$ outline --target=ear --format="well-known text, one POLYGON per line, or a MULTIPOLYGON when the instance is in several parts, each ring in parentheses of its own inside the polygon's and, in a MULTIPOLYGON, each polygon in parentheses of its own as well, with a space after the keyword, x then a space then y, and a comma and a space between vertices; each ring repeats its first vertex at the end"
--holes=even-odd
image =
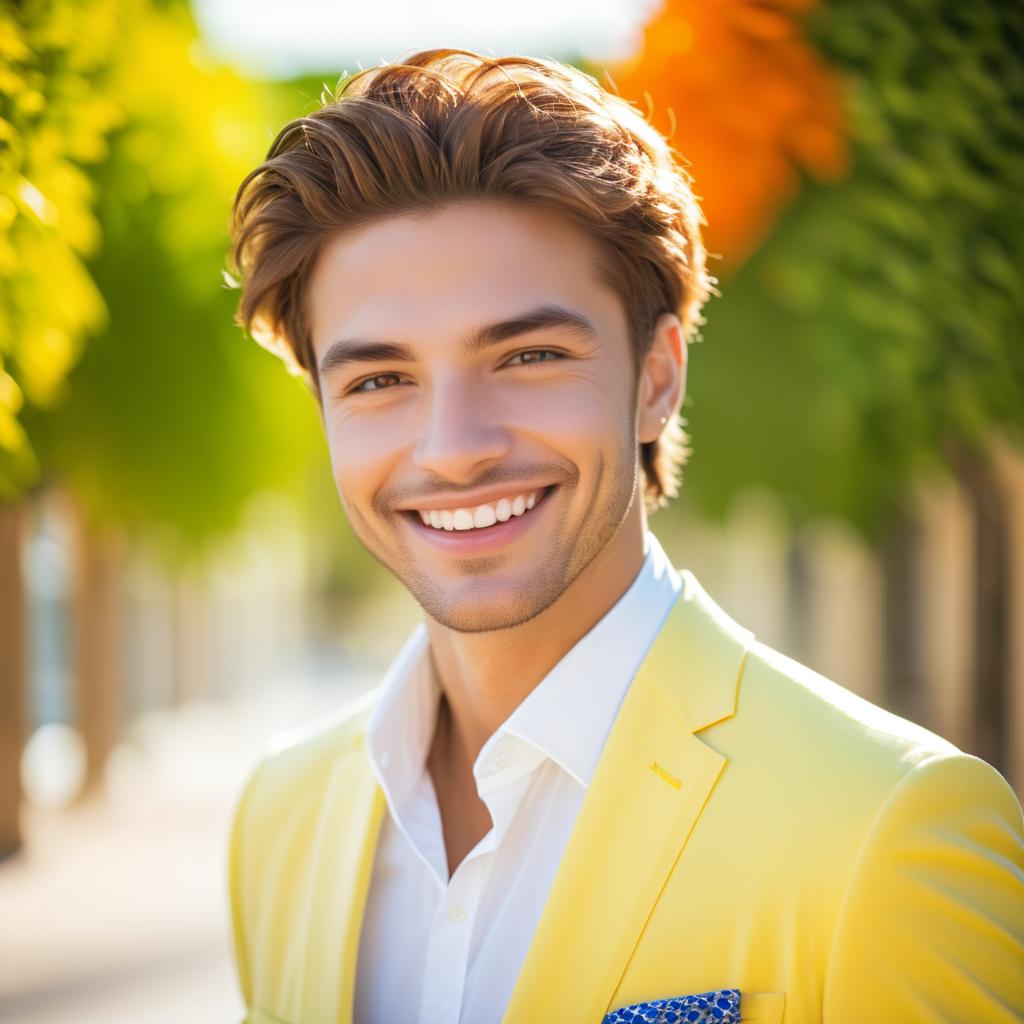
POLYGON ((687 359, 687 348, 681 322, 676 314, 666 313, 660 316, 655 326, 651 345, 643 360, 637 384, 638 390, 636 410, 637 435, 641 442, 655 441, 665 429, 667 424, 678 412, 685 396, 687 359))

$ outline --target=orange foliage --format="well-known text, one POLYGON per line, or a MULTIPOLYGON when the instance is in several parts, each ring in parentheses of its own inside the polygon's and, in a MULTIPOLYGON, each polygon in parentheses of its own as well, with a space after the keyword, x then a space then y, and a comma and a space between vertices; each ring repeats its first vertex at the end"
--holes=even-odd
POLYGON ((823 180, 836 180, 848 173, 848 153, 843 109, 831 71, 806 40, 799 21, 816 0, 669 0, 646 28, 640 54, 611 71, 618 93, 644 111, 689 165, 708 225, 705 231, 709 251, 720 254, 726 270, 743 261, 760 242, 798 188, 801 169, 823 180))

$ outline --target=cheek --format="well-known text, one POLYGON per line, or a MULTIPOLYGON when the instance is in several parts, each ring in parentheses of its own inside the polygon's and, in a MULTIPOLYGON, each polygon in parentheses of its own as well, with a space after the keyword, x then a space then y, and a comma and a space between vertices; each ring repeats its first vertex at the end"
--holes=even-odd
POLYGON ((620 388, 607 386, 605 382, 589 379, 585 381, 568 381, 563 384, 520 390, 517 394, 504 396, 503 404, 507 423, 523 434, 572 458, 574 462, 586 463, 589 453, 620 448, 628 443, 629 410, 620 388))
POLYGON ((338 486, 350 500, 360 503, 369 500, 385 480, 392 464, 400 455, 407 443, 407 429, 400 428, 395 417, 374 417, 352 414, 329 416, 326 421, 326 435, 333 473, 338 486))

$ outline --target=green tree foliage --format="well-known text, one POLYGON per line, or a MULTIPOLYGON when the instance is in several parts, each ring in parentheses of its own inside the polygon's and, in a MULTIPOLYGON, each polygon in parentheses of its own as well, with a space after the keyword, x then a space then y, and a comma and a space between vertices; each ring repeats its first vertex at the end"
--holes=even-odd
POLYGON ((703 344, 692 349, 691 401, 687 408, 695 451, 687 482, 691 494, 707 512, 722 513, 738 486, 758 482, 786 495, 796 517, 823 512, 843 516, 876 537, 906 499, 908 484, 920 472, 949 469, 952 452, 965 449, 982 459, 993 428, 1024 438, 1024 106, 1024 7, 992 0, 962 5, 948 0, 828 0, 807 24, 813 39, 842 75, 851 111, 855 165, 849 180, 833 187, 807 183, 802 195, 754 258, 721 286, 722 297, 709 304, 703 344))
POLYGON ((288 377, 274 358, 245 337, 232 321, 237 296, 222 278, 232 195, 242 177, 264 154, 276 123, 285 117, 277 92, 249 83, 211 61, 200 46, 187 6, 123 0, 116 50, 107 85, 122 111, 121 123, 109 136, 109 154, 96 172, 96 210, 104 243, 88 266, 109 308, 109 323, 92 341, 68 377, 68 393, 57 409, 27 411, 25 421, 45 467, 70 482, 96 519, 144 533, 158 526, 173 551, 184 551, 235 527, 246 498, 257 490, 293 488, 318 446, 315 406, 298 381, 288 377))
POLYGON ((9 499, 38 478, 41 467, 19 417, 26 402, 48 408, 66 394, 66 377, 88 335, 106 322, 105 302, 82 261, 97 248, 101 232, 93 212, 94 188, 85 167, 106 157, 106 135, 120 121, 121 111, 102 85, 117 36, 118 0, 95 0, 74 4, 27 0, 21 3, 0 2, 0 500, 9 499))

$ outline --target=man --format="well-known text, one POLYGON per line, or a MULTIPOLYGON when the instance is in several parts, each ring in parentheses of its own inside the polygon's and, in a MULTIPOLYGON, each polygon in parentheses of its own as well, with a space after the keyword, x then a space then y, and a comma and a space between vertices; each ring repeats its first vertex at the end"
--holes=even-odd
POLYGON ((760 644, 717 606, 690 572, 673 568, 645 517, 676 494, 685 441, 678 416, 685 389, 687 346, 710 288, 693 194, 667 143, 630 106, 578 72, 552 62, 438 49, 356 75, 322 110, 287 125, 235 198, 234 255, 244 286, 238 319, 307 379, 318 400, 339 496, 357 538, 411 593, 425 612, 377 690, 332 721, 285 740, 257 768, 238 807, 232 838, 230 879, 236 958, 250 1023, 521 1024, 647 1020, 805 1022, 1016 1022, 1024 1011, 1024 833, 1019 802, 995 768, 760 644))

